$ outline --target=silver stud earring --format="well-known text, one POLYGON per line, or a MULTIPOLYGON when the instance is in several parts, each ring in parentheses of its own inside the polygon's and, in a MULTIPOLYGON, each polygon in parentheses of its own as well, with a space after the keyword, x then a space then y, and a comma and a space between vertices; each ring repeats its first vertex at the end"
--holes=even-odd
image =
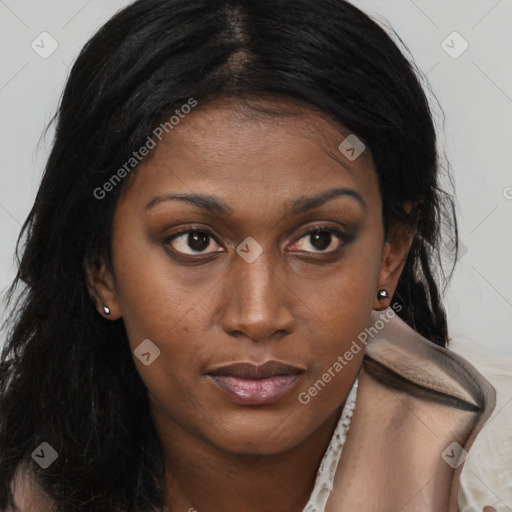
POLYGON ((378 291, 377 297, 379 301, 383 300, 384 299, 389 299, 390 297, 388 293, 385 289, 382 289, 378 291))
POLYGON ((110 310, 107 306, 103 306, 103 310, 106 315, 110 315, 110 310))

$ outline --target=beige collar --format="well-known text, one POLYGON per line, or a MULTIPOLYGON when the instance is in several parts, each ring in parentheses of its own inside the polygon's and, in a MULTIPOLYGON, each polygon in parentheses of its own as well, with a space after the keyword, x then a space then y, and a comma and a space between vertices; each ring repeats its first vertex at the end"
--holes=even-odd
POLYGON ((463 462, 475 439, 495 407, 496 395, 494 388, 470 363, 460 356, 425 339, 388 308, 385 312, 372 311, 372 324, 379 327, 368 337, 363 365, 360 372, 356 407, 340 460, 334 476, 333 488, 324 512, 375 512, 384 511, 417 512, 458 512, 457 497, 463 462))

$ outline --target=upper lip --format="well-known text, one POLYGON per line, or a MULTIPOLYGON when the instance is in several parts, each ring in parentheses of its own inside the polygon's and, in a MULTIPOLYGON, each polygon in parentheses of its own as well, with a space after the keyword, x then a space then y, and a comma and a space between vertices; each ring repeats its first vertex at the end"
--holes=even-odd
POLYGON ((267 378, 279 375, 292 375, 304 373, 303 369, 281 362, 273 360, 270 360, 260 365, 248 362, 240 362, 220 367, 208 372, 208 375, 219 376, 229 376, 244 379, 252 379, 254 380, 267 378))

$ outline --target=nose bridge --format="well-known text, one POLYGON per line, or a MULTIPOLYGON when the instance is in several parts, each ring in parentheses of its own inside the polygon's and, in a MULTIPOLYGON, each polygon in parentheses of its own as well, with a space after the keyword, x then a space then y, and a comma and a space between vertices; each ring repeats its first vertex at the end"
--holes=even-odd
POLYGON ((223 323, 225 331, 239 331, 255 341, 270 336, 277 331, 290 329, 292 317, 283 300, 283 287, 276 275, 277 269, 273 267, 272 260, 267 253, 263 252, 254 261, 249 262, 240 257, 234 264, 233 273, 229 284, 231 288, 230 299, 224 314, 223 323))
POLYGON ((275 290, 275 270, 271 268, 272 262, 267 252, 263 252, 254 261, 249 262, 240 257, 235 266, 235 288, 239 307, 249 311, 255 317, 265 315, 272 307, 271 301, 275 300, 278 295, 275 290))

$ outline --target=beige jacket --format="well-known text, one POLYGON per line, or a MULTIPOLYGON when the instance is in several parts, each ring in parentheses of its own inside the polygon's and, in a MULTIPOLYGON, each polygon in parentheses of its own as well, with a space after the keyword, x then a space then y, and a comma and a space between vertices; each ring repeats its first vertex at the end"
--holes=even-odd
MULTIPOLYGON (((383 326, 376 335, 367 342, 364 362, 360 372, 356 406, 340 461, 334 476, 333 488, 324 512, 458 512, 457 497, 464 456, 494 409, 496 397, 495 389, 471 364, 459 355, 431 343, 411 328, 395 314, 390 318, 374 310, 372 325, 383 326)), ((15 487, 15 499, 21 512, 44 512, 52 510, 50 504, 27 479, 20 479, 15 487)))
POLYGON ((457 498, 463 462, 476 437, 491 414, 496 405, 496 392, 492 385, 465 359, 451 351, 433 344, 410 327, 392 311, 393 317, 374 311, 372 326, 380 319, 383 326, 372 339, 368 338, 364 360, 360 373, 357 401, 347 438, 334 478, 333 487, 324 512, 458 512, 457 498))

